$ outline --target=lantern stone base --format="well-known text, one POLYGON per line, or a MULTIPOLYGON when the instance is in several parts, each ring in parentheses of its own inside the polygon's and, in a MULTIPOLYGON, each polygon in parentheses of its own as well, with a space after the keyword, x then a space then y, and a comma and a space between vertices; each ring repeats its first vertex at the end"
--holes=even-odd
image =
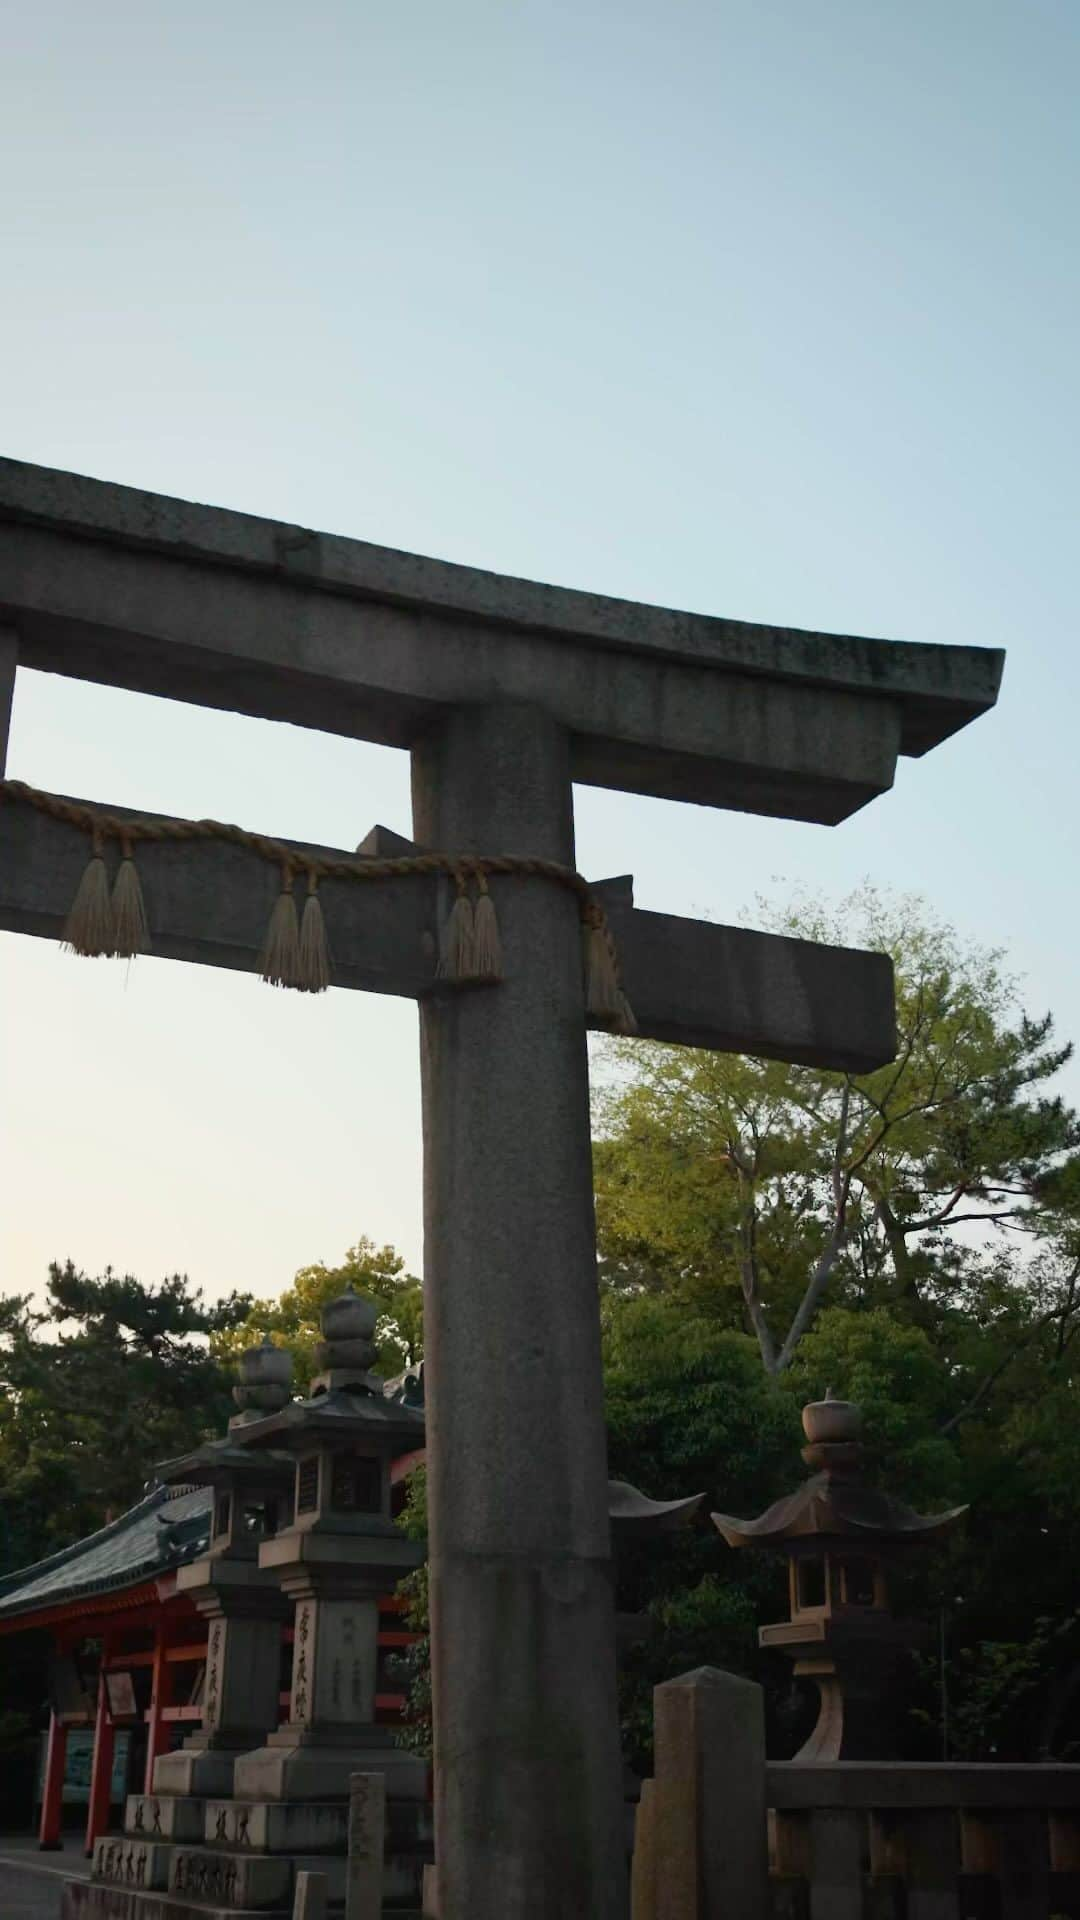
POLYGON ((379 1772, 386 1777, 387 1800, 424 1800, 427 1789, 427 1763, 395 1746, 388 1732, 374 1725, 337 1729, 302 1729, 286 1725, 269 1736, 263 1747, 238 1759, 233 1776, 233 1792, 237 1801, 272 1802, 300 1802, 347 1801, 351 1774, 379 1772))
MULTIPOLYGON (((258 1802, 225 1800, 206 1803, 201 1835, 207 1846, 222 1847, 234 1852, 300 1855, 346 1854, 348 1844, 349 1805, 345 1802, 258 1802)), ((396 1799, 386 1802, 386 1858, 388 1873, 398 1859, 430 1859, 433 1852, 433 1809, 428 1801, 396 1799)))
POLYGON ((92 1868, 92 1879, 113 1882, 126 1888, 150 1889, 163 1888, 167 1885, 171 1847, 164 1843, 123 1836, 118 1838, 106 1836, 95 1841, 92 1868))
POLYGON ((895 1759, 905 1704, 904 1680, 909 1676, 910 1653, 923 1637, 917 1628, 884 1615, 858 1622, 827 1620, 777 1623, 759 1630, 759 1644, 779 1649, 794 1661, 795 1676, 817 1687, 820 1711, 814 1728, 794 1758, 802 1764, 895 1759))
MULTIPOLYGON (((343 1845, 339 1851, 232 1851, 217 1847, 148 1843, 120 1837, 97 1841, 92 1880, 67 1883, 62 1910, 66 1920, 193 1920, 258 1913, 265 1920, 276 1914, 292 1916, 297 1874, 304 1870, 325 1876, 329 1904, 340 1911, 345 1899, 348 1859, 343 1845)), ((387 1856, 383 1879, 383 1906, 400 1919, 418 1910, 423 1863, 415 1852, 387 1856)))
POLYGON ((347 1845, 348 1808, 346 1803, 280 1802, 224 1799, 207 1801, 198 1837, 209 1844, 270 1853, 345 1853, 347 1845))
POLYGON ((235 1761, 246 1748, 238 1747, 225 1750, 213 1749, 190 1751, 182 1749, 159 1757, 155 1764, 153 1783, 156 1795, 163 1798, 224 1797, 232 1792, 235 1761))
POLYGON ((169 1869, 168 1891, 174 1896, 184 1895, 202 1902, 215 1900, 242 1912, 289 1904, 293 1897, 296 1871, 319 1870, 326 1878, 329 1900, 344 1901, 347 1859, 332 1855, 276 1855, 226 1852, 218 1848, 173 1848, 169 1869))
POLYGON ((124 1830, 128 1836, 153 1842, 164 1841, 194 1841, 203 1837, 205 1828, 205 1802, 200 1798, 160 1794, 130 1794, 126 1803, 124 1830))
MULTIPOLYGON (((63 1911, 68 1920, 204 1920, 258 1913, 265 1920, 279 1914, 292 1917, 297 1874, 304 1870, 324 1875, 331 1909, 341 1920, 348 1870, 349 1808, 347 1801, 196 1799, 134 1794, 126 1802, 124 1835, 102 1837, 96 1842, 91 1882, 72 1883, 65 1889, 63 1911)), ((400 1919, 419 1910, 423 1868, 433 1854, 432 1810, 427 1800, 396 1795, 387 1804, 382 1891, 383 1907, 400 1919)), ((424 1777, 424 1765, 395 1749, 378 1747, 380 1765, 398 1758, 424 1777)), ((352 1767, 355 1752, 341 1745, 333 1753, 337 1764, 352 1767)), ((376 1741, 383 1730, 372 1728, 376 1741)))

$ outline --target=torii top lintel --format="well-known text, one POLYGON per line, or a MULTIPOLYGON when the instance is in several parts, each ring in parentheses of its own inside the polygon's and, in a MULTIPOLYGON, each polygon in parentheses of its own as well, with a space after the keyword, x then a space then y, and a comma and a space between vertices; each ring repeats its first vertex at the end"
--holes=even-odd
POLYGON ((784 817, 834 824, 891 786, 898 754, 920 755, 994 704, 1004 663, 1001 652, 817 634, 678 612, 515 579, 10 460, 0 460, 0 622, 15 626, 23 665, 405 747, 445 708, 499 697, 543 704, 570 732, 572 776, 581 782, 784 817))

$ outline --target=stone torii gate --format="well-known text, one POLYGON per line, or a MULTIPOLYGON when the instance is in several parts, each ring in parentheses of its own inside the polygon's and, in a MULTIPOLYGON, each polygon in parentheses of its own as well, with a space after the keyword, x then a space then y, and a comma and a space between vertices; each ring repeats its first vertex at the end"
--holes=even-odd
MULTIPOLYGON (((14 462, 0 462, 0 682, 22 665, 398 746, 412 752, 415 841, 421 848, 574 862, 571 781, 833 825, 891 786, 897 754, 921 755, 995 702, 1003 657, 993 652, 801 633, 679 613, 532 584, 14 462)), ((421 1028, 437 1852, 444 1920, 622 1920, 625 1903, 589 1125, 585 1011, 577 905, 572 894, 540 876, 493 880, 505 958, 501 985, 464 992, 437 979, 438 934, 448 883, 436 876, 322 884, 337 985, 416 997, 421 1028)), ((643 1036, 867 1072, 894 1052, 892 975, 886 958, 639 911, 627 881, 599 886, 643 1036)), ((235 845, 201 841, 140 847, 139 861, 157 955, 243 969, 256 965, 277 877, 235 845)), ((0 926, 57 939, 87 854, 83 837, 39 810, 0 805, 0 926)), ((378 828, 359 854, 413 849, 378 828)))

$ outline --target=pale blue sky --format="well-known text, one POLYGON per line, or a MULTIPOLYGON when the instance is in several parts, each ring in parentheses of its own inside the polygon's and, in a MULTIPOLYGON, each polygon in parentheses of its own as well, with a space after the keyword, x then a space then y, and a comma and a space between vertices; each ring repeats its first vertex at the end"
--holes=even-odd
MULTIPOLYGON (((668 0, 459 0, 456 5, 264 0, 41 0, 5 10, 0 88, 0 451, 22 458, 526 576, 752 620, 1009 649, 999 712, 900 774, 894 793, 833 831, 585 791, 578 794, 579 864, 594 875, 634 869, 640 904, 730 919, 778 875, 838 894, 865 877, 921 891, 972 940, 1007 943, 1028 1000, 1080 1035, 1075 852, 1080 673, 1075 638, 1080 13, 1073 0, 668 0)), ((336 1257, 363 1230, 420 1259, 418 1080, 413 1006, 337 992, 316 1003, 243 978, 146 959, 129 972, 0 934, 5 1038, 0 1285, 38 1284, 50 1255, 274 1292, 303 1260, 336 1257)), ((409 831, 407 762, 391 751, 25 674, 18 687, 10 771, 46 786, 352 846, 375 820, 409 831)))

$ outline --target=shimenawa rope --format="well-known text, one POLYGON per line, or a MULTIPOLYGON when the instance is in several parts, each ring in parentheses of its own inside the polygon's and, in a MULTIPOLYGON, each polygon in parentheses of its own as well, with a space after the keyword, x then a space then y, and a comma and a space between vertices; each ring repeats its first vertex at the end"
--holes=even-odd
POLYGON ((323 878, 357 881, 440 873, 455 880, 455 901, 443 933, 438 977, 455 984, 496 984, 504 975, 496 909, 488 886, 489 876, 542 877, 576 894, 581 914, 587 1012, 623 1034, 636 1031, 633 1013, 622 988, 616 948, 602 903, 592 894, 585 879, 573 869, 549 860, 521 856, 424 854, 349 860, 304 853, 267 836, 216 820, 123 819, 12 779, 0 782, 0 798, 24 804, 91 836, 91 856, 81 879, 64 928, 63 943, 68 950, 87 957, 132 956, 151 949, 150 930, 135 858, 137 844, 218 840, 243 847, 280 868, 281 888, 271 915, 260 964, 260 976, 270 984, 306 992, 323 992, 331 983, 330 951, 318 885, 323 878), (107 842, 116 841, 122 858, 110 893, 104 853, 107 842), (307 891, 302 917, 298 913, 293 889, 297 875, 306 875, 307 891))

